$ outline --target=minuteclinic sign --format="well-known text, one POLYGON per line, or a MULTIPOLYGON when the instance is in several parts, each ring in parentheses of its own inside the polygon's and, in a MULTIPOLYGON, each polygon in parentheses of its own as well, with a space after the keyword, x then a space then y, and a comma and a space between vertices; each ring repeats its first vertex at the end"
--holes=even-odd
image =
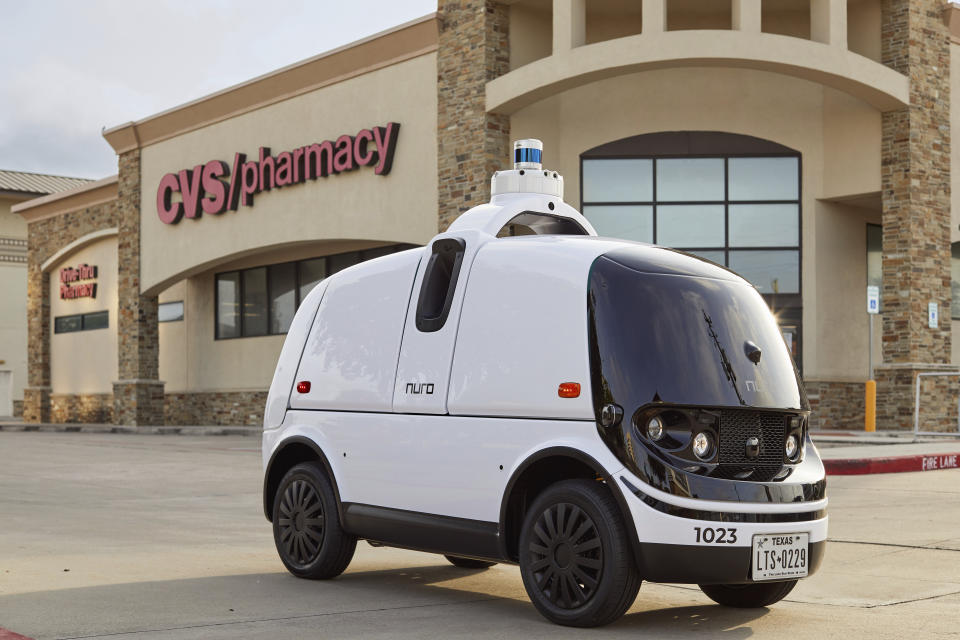
POLYGON ((386 175, 390 172, 400 124, 391 122, 385 126, 362 130, 354 135, 342 135, 334 141, 323 141, 273 155, 269 147, 260 147, 258 159, 247 161, 245 154, 236 152, 232 167, 222 160, 211 160, 204 164, 165 175, 160 181, 156 195, 157 212, 161 221, 167 224, 177 224, 183 217, 200 218, 203 213, 220 214, 228 209, 235 211, 241 206, 252 206, 256 194, 276 188, 281 188, 370 166, 376 175, 386 175), (174 193, 180 193, 180 200, 175 202, 174 193))

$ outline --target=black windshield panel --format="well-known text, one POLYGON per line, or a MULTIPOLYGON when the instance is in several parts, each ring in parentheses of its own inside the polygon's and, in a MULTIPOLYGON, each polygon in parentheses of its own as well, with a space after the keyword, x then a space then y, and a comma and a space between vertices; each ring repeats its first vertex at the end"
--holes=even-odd
POLYGON ((625 249, 597 258, 591 271, 588 301, 591 319, 591 359, 595 409, 610 401, 622 406, 627 416, 651 402, 712 407, 746 407, 808 410, 808 405, 795 367, 774 318, 760 294, 751 285, 727 272, 723 279, 642 272, 623 264, 622 254, 633 250, 625 249))

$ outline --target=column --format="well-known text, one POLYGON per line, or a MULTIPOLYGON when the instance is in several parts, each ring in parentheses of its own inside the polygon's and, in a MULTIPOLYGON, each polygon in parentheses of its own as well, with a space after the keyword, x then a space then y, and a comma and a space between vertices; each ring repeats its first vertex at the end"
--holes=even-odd
POLYGON ((562 53, 583 45, 586 39, 585 33, 586 23, 586 5, 585 0, 553 0, 553 54, 562 53))
POLYGON ((741 31, 757 33, 761 32, 761 0, 733 0, 732 11, 732 29, 741 31))
POLYGON ((811 40, 847 49, 847 0, 811 0, 810 10, 811 40))
MULTIPOLYGON (((950 187, 950 35, 941 18, 942 3, 938 0, 882 0, 882 63, 910 78, 910 104, 907 108, 882 114, 881 174, 883 238, 882 341, 884 362, 876 368, 878 428, 912 428, 916 374, 925 371, 958 371, 951 364, 950 282, 950 187), (936 302, 940 316, 937 329, 928 325, 928 305, 936 302)), ((942 412, 956 428, 957 379, 950 378, 950 388, 921 403, 925 415, 942 412), (938 397, 945 405, 937 407, 938 397)), ((938 428, 938 424, 921 424, 921 429, 938 428)))
POLYGON ((157 306, 157 296, 142 296, 140 289, 140 149, 121 153, 119 161, 118 210, 119 225, 118 246, 118 364, 119 380, 113 383, 114 399, 114 423, 121 425, 163 425, 163 383, 159 381, 159 352, 157 306))
POLYGON ((642 0, 642 33, 658 33, 666 31, 667 21, 667 13, 666 0, 642 0))
POLYGON ((507 6, 491 0, 439 0, 438 12, 440 26, 437 59, 438 79, 438 229, 443 232, 462 212, 489 200, 489 186, 492 173, 508 165, 510 147, 510 121, 509 116, 487 112, 485 102, 485 84, 509 71, 509 15, 507 6))
POLYGON ((27 321, 28 327, 28 385, 24 390, 23 420, 27 423, 44 423, 50 421, 50 401, 51 385, 50 362, 50 320, 49 275, 42 270, 40 252, 34 249, 38 244, 38 239, 33 237, 38 231, 38 223, 28 225, 29 243, 31 250, 28 255, 27 321))

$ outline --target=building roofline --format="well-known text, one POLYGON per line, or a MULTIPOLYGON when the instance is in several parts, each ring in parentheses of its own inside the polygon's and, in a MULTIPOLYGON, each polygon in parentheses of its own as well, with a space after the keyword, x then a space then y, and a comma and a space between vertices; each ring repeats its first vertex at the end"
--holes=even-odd
POLYGON ((333 84, 437 50, 438 33, 436 12, 425 16, 351 43, 147 117, 105 129, 101 134, 118 154, 159 142, 163 140, 333 84))
POLYGON ((16 204, 10 209, 13 213, 21 215, 28 223, 108 202, 116 199, 118 195, 118 175, 113 175, 70 190, 55 193, 16 204))

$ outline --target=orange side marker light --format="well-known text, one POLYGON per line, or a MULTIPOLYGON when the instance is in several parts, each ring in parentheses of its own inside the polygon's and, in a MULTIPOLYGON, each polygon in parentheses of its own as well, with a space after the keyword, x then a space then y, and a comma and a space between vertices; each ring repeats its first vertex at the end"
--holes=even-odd
POLYGON ((565 382, 560 384, 558 390, 558 396, 562 398, 576 398, 580 396, 581 384, 574 382, 565 382))

